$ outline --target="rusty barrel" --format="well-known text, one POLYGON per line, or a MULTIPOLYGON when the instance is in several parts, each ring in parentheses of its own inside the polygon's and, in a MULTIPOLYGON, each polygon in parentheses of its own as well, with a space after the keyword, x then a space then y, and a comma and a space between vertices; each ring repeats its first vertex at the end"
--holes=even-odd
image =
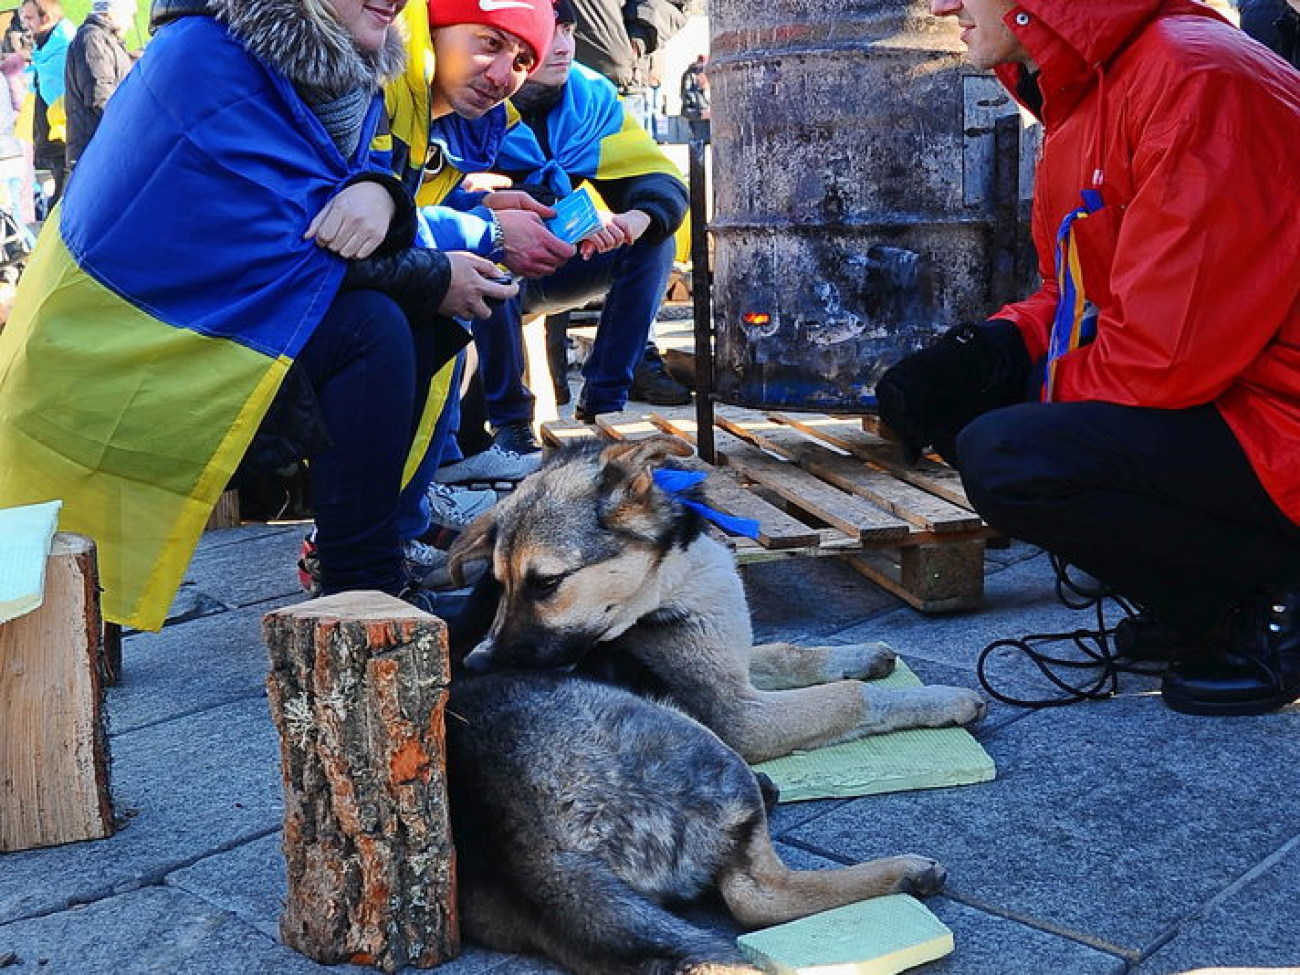
POLYGON ((896 0, 711 0, 712 161, 714 274, 715 386, 719 400, 745 406, 833 412, 868 412, 874 408, 874 383, 888 366, 954 322, 982 317, 990 310, 990 232, 994 120, 1017 109, 993 77, 965 66, 956 24, 929 16, 928 4, 896 0))

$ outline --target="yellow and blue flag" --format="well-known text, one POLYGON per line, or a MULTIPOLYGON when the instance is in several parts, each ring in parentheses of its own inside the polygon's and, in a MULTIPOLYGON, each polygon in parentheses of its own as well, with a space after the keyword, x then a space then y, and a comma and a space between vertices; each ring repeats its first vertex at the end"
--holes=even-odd
POLYGON ((369 167, 370 136, 383 110, 376 98, 359 152, 345 159, 286 78, 250 55, 212 17, 190 16, 163 27, 117 91, 23 275, 8 325, 0 336, 0 506, 62 499, 61 530, 84 533, 98 543, 105 618, 149 630, 161 626, 199 535, 289 367, 334 298, 344 275, 345 262, 302 237, 311 219, 350 177, 369 167))
POLYGON ((547 182, 562 196, 572 191, 574 179, 613 180, 662 172, 681 179, 680 171, 635 118, 626 113, 613 85, 607 79, 582 65, 573 64, 559 102, 547 113, 547 136, 553 159, 546 157, 527 125, 511 127, 503 142, 494 168, 507 173, 529 173, 529 182, 547 182))

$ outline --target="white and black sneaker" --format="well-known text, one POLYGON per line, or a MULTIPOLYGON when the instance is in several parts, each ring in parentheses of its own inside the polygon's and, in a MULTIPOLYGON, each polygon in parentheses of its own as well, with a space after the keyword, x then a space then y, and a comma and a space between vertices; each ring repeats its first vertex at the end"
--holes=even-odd
POLYGON ((462 460, 439 468, 435 481, 444 484, 493 484, 497 482, 518 482, 541 467, 542 456, 540 452, 524 454, 515 453, 494 442, 489 448, 462 460))
POLYGON ((477 489, 459 484, 446 484, 435 481, 427 492, 431 521, 438 526, 456 531, 462 530, 481 514, 491 508, 497 501, 496 491, 489 489, 477 489))

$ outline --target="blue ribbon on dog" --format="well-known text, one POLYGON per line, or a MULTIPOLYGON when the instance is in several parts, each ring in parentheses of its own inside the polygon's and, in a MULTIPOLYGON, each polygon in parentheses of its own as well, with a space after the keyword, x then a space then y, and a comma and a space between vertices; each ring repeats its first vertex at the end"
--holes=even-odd
POLYGON ((733 516, 716 510, 698 501, 685 496, 685 492, 703 482, 707 475, 703 472, 664 468, 652 471, 654 483, 662 490, 722 529, 733 534, 757 540, 760 526, 758 520, 733 516))

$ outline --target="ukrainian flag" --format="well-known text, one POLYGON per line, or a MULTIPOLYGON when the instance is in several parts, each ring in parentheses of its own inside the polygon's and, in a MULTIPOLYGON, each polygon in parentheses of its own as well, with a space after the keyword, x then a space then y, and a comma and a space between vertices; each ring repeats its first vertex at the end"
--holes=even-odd
MULTIPOLYGON (((345 262, 301 237, 309 222, 346 180, 368 166, 369 127, 354 158, 345 159, 284 77, 252 57, 214 19, 191 15, 163 28, 114 95, 102 124, 72 176, 64 201, 46 225, 22 280, 8 325, 0 335, 0 507, 62 498, 61 529, 87 534, 98 544, 105 618, 147 629, 160 627, 202 529, 291 363, 312 333, 341 285, 345 262)), ((376 125, 383 105, 377 99, 367 125, 376 125)))
POLYGON ((514 126, 504 138, 495 168, 502 171, 531 173, 530 181, 548 180, 555 189, 565 195, 573 189, 570 178, 612 180, 661 172, 681 179, 680 171, 634 118, 626 113, 614 87, 606 78, 580 64, 573 64, 559 102, 549 112, 547 122, 549 143, 554 154, 554 164, 547 159, 527 126, 514 126))

